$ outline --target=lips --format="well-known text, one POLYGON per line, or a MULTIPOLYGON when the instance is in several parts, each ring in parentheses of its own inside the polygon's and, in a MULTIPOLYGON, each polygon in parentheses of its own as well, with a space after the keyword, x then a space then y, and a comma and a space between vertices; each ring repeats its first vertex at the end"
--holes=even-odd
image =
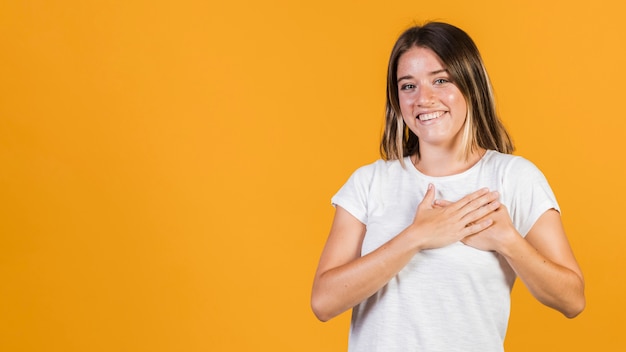
POLYGON ((446 112, 443 111, 437 111, 435 112, 420 114, 416 117, 421 121, 427 121, 435 119, 441 116, 446 112))

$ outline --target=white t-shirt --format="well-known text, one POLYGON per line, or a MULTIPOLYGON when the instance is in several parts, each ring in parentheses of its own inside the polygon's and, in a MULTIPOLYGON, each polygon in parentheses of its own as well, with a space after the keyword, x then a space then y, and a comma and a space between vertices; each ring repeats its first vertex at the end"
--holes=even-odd
MULTIPOLYGON (((457 242, 446 247, 419 252, 390 282, 373 295, 353 308, 348 351, 406 352, 411 351, 478 351, 483 352, 502 351, 510 310, 510 292, 516 276, 504 258, 494 252, 482 251, 457 242)), ((398 160, 392 161, 379 160, 356 170, 347 182, 332 199, 332 204, 341 206, 367 226, 361 255, 371 252, 401 232, 413 221, 417 207, 424 197, 429 183, 434 184, 437 192, 436 199, 455 201, 483 187, 500 192, 500 202, 507 207, 515 227, 522 236, 526 235, 540 215, 552 208, 559 210, 555 197, 545 177, 532 163, 521 157, 489 150, 478 163, 463 173, 442 177, 430 177, 419 172, 406 157, 404 169, 398 160)))

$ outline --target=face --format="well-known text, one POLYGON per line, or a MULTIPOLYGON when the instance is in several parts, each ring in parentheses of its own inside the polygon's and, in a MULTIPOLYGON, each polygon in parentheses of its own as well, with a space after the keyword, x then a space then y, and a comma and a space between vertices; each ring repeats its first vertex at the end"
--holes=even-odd
POLYGON ((436 146, 450 148, 457 148, 461 146, 463 128, 467 114, 467 104, 462 94, 455 84, 450 81, 450 77, 445 67, 435 53, 431 49, 420 47, 413 47, 400 56, 397 69, 399 101, 403 119, 410 130, 418 136, 421 151, 425 151, 429 146, 436 146))

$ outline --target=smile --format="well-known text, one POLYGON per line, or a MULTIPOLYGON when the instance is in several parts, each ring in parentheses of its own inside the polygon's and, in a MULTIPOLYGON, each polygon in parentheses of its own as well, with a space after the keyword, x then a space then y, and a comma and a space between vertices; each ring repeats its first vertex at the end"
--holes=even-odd
POLYGON ((446 112, 443 111, 437 111, 435 112, 423 114, 420 114, 416 117, 421 121, 427 121, 435 119, 441 116, 446 112))

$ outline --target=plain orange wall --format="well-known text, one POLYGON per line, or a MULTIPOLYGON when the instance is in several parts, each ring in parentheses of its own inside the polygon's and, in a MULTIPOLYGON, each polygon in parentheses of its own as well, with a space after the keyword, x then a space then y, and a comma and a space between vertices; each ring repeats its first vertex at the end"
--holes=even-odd
POLYGON ((329 199, 356 167, 375 160, 382 123, 386 61, 395 38, 409 25, 431 19, 445 20, 464 28, 480 47, 493 81, 501 113, 517 144, 517 152, 537 164, 546 174, 560 202, 565 226, 587 280, 588 307, 582 315, 571 321, 535 302, 520 282, 513 291, 514 301, 506 351, 623 351, 626 305, 624 212, 626 168, 624 99, 626 30, 620 1, 541 1, 451 0, 446 2, 388 1, 132 1, 33 1, 0 2, 0 351, 345 351, 349 321, 347 313, 326 324, 316 321, 308 306, 311 281, 333 214, 329 199))

